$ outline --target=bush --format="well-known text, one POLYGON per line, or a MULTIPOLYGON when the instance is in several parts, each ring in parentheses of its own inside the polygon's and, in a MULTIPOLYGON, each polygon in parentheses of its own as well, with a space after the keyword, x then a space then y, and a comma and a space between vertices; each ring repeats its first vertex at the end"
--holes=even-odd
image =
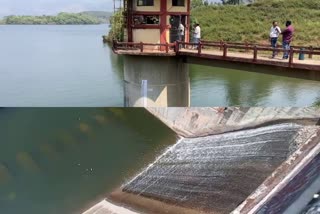
POLYGON ((114 15, 110 17, 110 20, 111 28, 106 39, 106 40, 110 42, 114 40, 121 41, 123 41, 124 37, 124 19, 123 12, 122 10, 118 10, 114 15))

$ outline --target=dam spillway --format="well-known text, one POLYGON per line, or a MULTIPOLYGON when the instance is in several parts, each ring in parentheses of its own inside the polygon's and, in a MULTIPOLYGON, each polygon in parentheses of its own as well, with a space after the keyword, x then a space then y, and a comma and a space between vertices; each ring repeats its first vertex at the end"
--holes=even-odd
MULTIPOLYGON (((197 138, 184 138, 171 147, 152 164, 130 181, 122 187, 122 192, 159 201, 179 207, 190 208, 196 212, 225 213, 229 213, 245 200, 250 194, 262 184, 265 179, 305 142, 319 129, 314 126, 303 126, 291 123, 272 125, 259 128, 197 138)), ((126 203, 126 199, 121 199, 121 203, 126 203)), ((118 195, 112 199, 117 200, 118 195)))

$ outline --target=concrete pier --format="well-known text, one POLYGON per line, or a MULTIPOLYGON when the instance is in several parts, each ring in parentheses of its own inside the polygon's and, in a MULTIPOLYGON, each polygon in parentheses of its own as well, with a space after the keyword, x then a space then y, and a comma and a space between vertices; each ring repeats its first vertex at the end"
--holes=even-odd
POLYGON ((190 105, 190 84, 188 70, 188 65, 182 62, 182 60, 177 58, 171 57, 137 56, 128 56, 124 56, 124 85, 125 107, 167 107, 173 106, 180 107, 186 107, 190 105))

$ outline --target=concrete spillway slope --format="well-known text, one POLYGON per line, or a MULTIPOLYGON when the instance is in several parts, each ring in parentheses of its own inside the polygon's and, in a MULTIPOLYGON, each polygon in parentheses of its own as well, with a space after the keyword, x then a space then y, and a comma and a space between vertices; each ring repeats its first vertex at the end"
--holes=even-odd
POLYGON ((268 107, 266 108, 256 107, 252 108, 246 107, 211 108, 201 108, 197 107, 193 108, 173 108, 146 108, 149 112, 159 119, 178 134, 185 137, 196 137, 222 133, 249 128, 255 128, 259 126, 264 126, 269 124, 273 124, 289 122, 293 122, 305 125, 311 124, 316 124, 320 117, 320 108, 294 108, 290 107, 286 108, 272 108, 268 107))
POLYGON ((319 190, 313 188, 316 180, 320 177, 320 129, 319 125, 320 108, 234 108, 147 108, 150 112, 181 136, 184 136, 176 144, 170 147, 151 164, 136 176, 109 195, 106 200, 102 202, 88 213, 129 213, 133 212, 144 213, 183 213, 187 214, 202 213, 279 213, 286 212, 291 214, 298 213, 307 205, 305 199, 301 201, 301 196, 311 197, 314 192, 319 190), (292 211, 292 204, 298 204, 292 211), (122 210, 118 212, 105 210, 122 210))
POLYGON ((318 127, 312 126, 305 127, 300 125, 290 123, 269 126, 260 128, 191 139, 184 138, 170 148, 151 165, 128 183, 123 186, 121 190, 111 194, 111 199, 118 203, 126 204, 147 213, 177 213, 181 212, 200 213, 229 213, 235 209, 271 175, 273 171, 292 155, 301 145, 305 143, 320 130, 318 127), (161 204, 153 204, 152 200, 165 203, 161 204))

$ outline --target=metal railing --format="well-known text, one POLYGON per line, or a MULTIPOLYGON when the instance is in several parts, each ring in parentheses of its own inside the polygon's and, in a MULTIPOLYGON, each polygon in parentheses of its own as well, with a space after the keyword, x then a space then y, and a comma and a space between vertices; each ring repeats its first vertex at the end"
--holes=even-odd
MULTIPOLYGON (((219 44, 222 48, 224 44, 231 45, 243 46, 248 47, 245 49, 247 53, 248 52, 250 47, 255 47, 253 46, 262 47, 270 47, 270 44, 260 44, 256 43, 242 42, 233 42, 215 41, 201 40, 202 43, 213 44, 219 44)), ((320 47, 308 46, 304 46, 292 45, 291 47, 295 49, 303 49, 307 51, 320 51, 320 47)), ((312 52, 310 52, 308 58, 311 59, 312 59, 313 56, 312 52)), ((281 46, 280 44, 279 46, 281 46)))
MULTIPOLYGON (((198 43, 194 43, 180 42, 178 41, 175 49, 178 54, 181 52, 181 46, 193 47, 197 47, 197 53, 199 56, 203 55, 202 49, 213 47, 211 48, 218 48, 221 52, 222 50, 222 57, 227 59, 228 55, 228 51, 229 49, 240 50, 245 50, 243 51, 248 52, 252 51, 253 53, 252 61, 257 63, 258 57, 258 52, 261 51, 282 52, 288 52, 289 64, 290 68, 293 63, 294 54, 308 54, 310 59, 314 55, 320 55, 320 51, 315 51, 315 49, 314 48, 307 50, 308 47, 298 46, 293 46, 288 50, 286 50, 282 48, 273 48, 269 46, 263 45, 253 45, 242 43, 233 43, 233 44, 218 42, 204 42, 202 41, 198 43)), ((320 50, 320 48, 316 48, 316 50, 320 50)), ((206 53, 207 55, 211 53, 206 53)))
POLYGON ((129 42, 120 42, 114 41, 113 44, 113 50, 137 50, 141 52, 141 53, 150 51, 150 49, 145 49, 145 47, 158 47, 158 49, 159 51, 163 51, 167 53, 169 53, 170 50, 173 50, 175 53, 175 43, 167 43, 163 44, 159 43, 147 43, 139 42, 141 43, 129 42), (162 49, 162 47, 164 47, 163 50, 162 49))
MULTIPOLYGON (((291 46, 289 50, 286 50, 282 48, 273 48, 267 45, 263 44, 241 43, 235 43, 237 42, 230 43, 211 41, 201 41, 198 43, 183 42, 177 41, 174 43, 167 43, 163 44, 159 43, 127 42, 121 42, 113 41, 113 50, 118 51, 118 50, 137 51, 141 53, 149 53, 156 49, 155 48, 149 49, 152 47, 157 47, 159 52, 163 52, 168 53, 171 51, 177 54, 182 55, 194 54, 194 52, 187 52, 186 49, 182 49, 181 47, 197 47, 196 50, 197 50, 196 54, 200 57, 204 55, 209 56, 207 55, 217 56, 217 54, 208 52, 203 53, 203 49, 208 50, 206 49, 215 48, 222 51, 222 58, 226 59, 232 56, 228 55, 230 49, 235 50, 231 53, 241 52, 240 51, 248 53, 252 52, 252 62, 254 63, 258 61, 258 53, 265 52, 288 52, 288 56, 289 60, 288 64, 290 68, 293 64, 294 54, 307 54, 311 60, 314 55, 320 55, 320 47, 304 46, 291 46)), ((238 57, 241 58, 241 56, 238 57)))

